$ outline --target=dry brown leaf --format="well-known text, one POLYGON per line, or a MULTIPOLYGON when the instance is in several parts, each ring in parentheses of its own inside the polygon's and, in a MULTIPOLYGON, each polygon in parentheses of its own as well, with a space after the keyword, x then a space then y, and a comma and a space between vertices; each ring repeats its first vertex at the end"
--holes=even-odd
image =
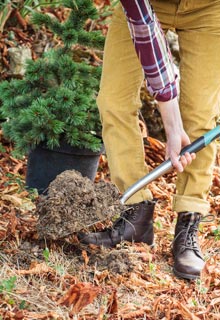
POLYGON ((147 138, 147 139, 149 142, 152 148, 152 149, 157 150, 163 150, 163 152, 165 148, 165 144, 158 140, 154 138, 150 137, 147 138))
POLYGON ((111 5, 110 0, 94 0, 94 3, 99 6, 102 5, 110 5, 110 3, 111 5))
POLYGON ((81 310, 86 306, 94 301, 94 300, 101 291, 101 287, 97 287, 90 283, 82 282, 71 286, 70 288, 64 296, 59 299, 58 304, 67 306, 68 307, 72 305, 73 305, 72 313, 77 313, 81 310))
POLYGON ((3 32, 5 23, 6 23, 8 19, 11 14, 12 10, 13 10, 12 5, 13 4, 9 3, 6 5, 7 11, 6 11, 7 13, 4 17, 4 11, 3 9, 0 13, 0 19, 1 23, 0 28, 0 32, 3 32))
POLYGON ((218 304, 219 307, 220 305, 220 297, 214 299, 212 299, 210 303, 211 306, 213 306, 217 304, 218 304))
POLYGON ((18 195, 12 195, 6 194, 1 196, 2 200, 8 201, 16 207, 20 207, 22 204, 22 199, 17 196, 18 195))
POLYGON ((29 270, 16 270, 17 274, 22 275, 27 275, 40 274, 51 273, 55 273, 55 270, 51 268, 44 262, 41 263, 33 262, 31 265, 29 270))
POLYGON ((118 312, 118 307, 117 290, 115 289, 113 289, 111 294, 108 300, 107 307, 108 305, 107 309, 107 313, 109 314, 113 314, 118 312))
POLYGON ((99 312, 97 316, 97 320, 104 320, 105 318, 106 312, 104 306, 102 306, 99 308, 99 312))
MULTIPOLYGON (((25 310, 24 313, 24 317, 21 319, 30 320, 41 320, 56 319, 60 319, 59 315, 55 312, 51 311, 45 313, 31 312, 25 310)), ((15 319, 17 319, 16 317, 15 319)))
POLYGON ((97 283, 95 284, 99 284, 99 283, 104 281, 105 279, 109 277, 109 272, 108 270, 104 270, 100 272, 98 271, 97 270, 95 274, 94 281, 97 283))
POLYGON ((210 318, 208 319, 215 320, 219 320, 220 318, 220 313, 216 314, 217 313, 209 313, 208 317, 210 318))
POLYGON ((17 19, 19 23, 23 28, 25 31, 27 28, 27 23, 25 19, 23 18, 18 9, 15 9, 15 14, 14 12, 16 19, 17 17, 17 19))
POLYGON ((20 162, 14 167, 13 172, 15 174, 17 174, 19 171, 20 170, 22 169, 24 164, 22 163, 24 162, 20 162))
POLYGON ((82 250, 82 253, 81 253, 85 263, 85 266, 87 266, 89 261, 89 258, 87 254, 86 250, 82 250))
POLYGON ((176 301, 177 304, 180 309, 180 311, 181 311, 184 318, 190 320, 201 320, 200 318, 195 315, 184 305, 178 301, 176 301))
POLYGON ((147 138, 148 134, 147 129, 147 127, 144 121, 140 120, 139 119, 139 124, 141 131, 142 136, 143 138, 147 138))
POLYGON ((150 306, 143 306, 141 307, 136 305, 132 303, 127 303, 126 305, 119 310, 119 316, 121 316, 123 320, 124 319, 136 319, 141 317, 139 316, 144 316, 145 314, 150 312, 151 310, 150 306), (139 308, 138 310, 136 309, 139 308))
POLYGON ((133 286, 139 287, 150 290, 150 289, 155 290, 159 288, 159 286, 152 282, 149 282, 139 277, 137 273, 132 272, 130 278, 130 284, 128 284, 129 287, 131 283, 132 287, 133 286))

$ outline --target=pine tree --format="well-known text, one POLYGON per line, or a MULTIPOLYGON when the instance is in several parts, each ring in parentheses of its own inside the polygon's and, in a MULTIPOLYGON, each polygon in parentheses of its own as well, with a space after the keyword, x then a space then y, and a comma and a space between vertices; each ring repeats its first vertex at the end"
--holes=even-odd
POLYGON ((88 32, 84 29, 85 23, 88 18, 93 19, 97 19, 97 12, 91 0, 63 0, 63 6, 69 9, 69 15, 65 22, 61 23, 57 19, 46 14, 38 13, 34 13, 32 19, 33 24, 39 26, 43 25, 61 39, 62 44, 59 48, 51 49, 40 58, 34 61, 28 60, 25 75, 23 79, 14 79, 10 81, 3 81, 0 85, 0 109, 2 114, 7 120, 2 125, 3 131, 5 136, 14 142, 16 151, 21 154, 26 153, 42 142, 46 144, 49 149, 60 145, 61 138, 71 145, 96 151, 100 149, 101 143, 97 135, 101 130, 100 118, 96 104, 96 97, 98 89, 101 71, 99 67, 90 66, 88 62, 77 62, 73 60, 74 52, 74 45, 78 44, 94 48, 103 48, 104 37, 97 31, 88 32))

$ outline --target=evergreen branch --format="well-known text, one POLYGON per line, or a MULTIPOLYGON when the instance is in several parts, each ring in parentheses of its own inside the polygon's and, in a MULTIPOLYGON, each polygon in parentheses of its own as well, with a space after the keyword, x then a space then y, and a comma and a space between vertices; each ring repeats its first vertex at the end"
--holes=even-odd
POLYGON ((105 38, 103 37, 99 31, 85 32, 87 31, 81 30, 80 30, 78 34, 78 43, 82 45, 84 45, 88 47, 94 47, 98 49, 103 49, 104 45, 105 38))
POLYGON ((34 12, 32 15, 31 22, 36 25, 40 26, 44 25, 49 29, 55 34, 61 36, 62 36, 63 29, 63 25, 60 23, 56 17, 51 18, 49 15, 40 13, 38 12, 34 12))

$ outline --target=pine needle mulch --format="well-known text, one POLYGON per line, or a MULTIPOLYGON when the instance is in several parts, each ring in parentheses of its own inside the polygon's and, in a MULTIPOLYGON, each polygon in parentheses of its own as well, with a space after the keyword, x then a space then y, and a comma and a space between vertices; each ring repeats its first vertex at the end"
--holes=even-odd
MULTIPOLYGON (((67 245, 53 243, 39 242, 35 225, 37 218, 34 214, 37 197, 36 193, 27 191, 24 186, 24 179, 26 167, 26 159, 18 160, 11 155, 12 147, 1 135, 0 172, 0 239, 1 243, 0 252, 0 319, 84 319, 88 320, 121 319, 190 319, 194 320, 203 319, 211 320, 220 319, 220 229, 219 225, 220 201, 220 152, 217 157, 213 177, 213 184, 209 194, 209 199, 211 206, 211 213, 216 217, 212 222, 201 224, 199 238, 206 263, 201 279, 194 281, 188 281, 175 278, 172 272, 172 255, 171 251, 176 215, 171 209, 171 198, 175 188, 176 173, 172 172, 151 183, 149 187, 158 201, 156 207, 154 228, 155 232, 155 246, 152 250, 146 245, 141 243, 137 244, 123 243, 112 249, 106 249, 93 246, 67 245)), ((164 160, 164 144, 150 137, 145 145, 146 159, 150 170, 155 167, 164 160)), ((109 172, 106 158, 102 155, 96 181, 103 179, 109 180, 109 172)))

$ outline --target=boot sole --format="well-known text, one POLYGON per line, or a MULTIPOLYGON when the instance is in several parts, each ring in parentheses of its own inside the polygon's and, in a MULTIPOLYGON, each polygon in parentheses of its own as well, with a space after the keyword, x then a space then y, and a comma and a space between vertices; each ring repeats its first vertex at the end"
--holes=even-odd
POLYGON ((181 278, 189 280, 195 280, 201 277, 199 276, 201 275, 194 275, 190 274, 182 273, 178 271, 174 268, 173 269, 173 273, 179 278, 181 278))
POLYGON ((155 246, 155 242, 154 242, 150 244, 146 242, 142 241, 127 240, 124 240, 124 238, 121 242, 117 243, 116 244, 111 246, 110 248, 112 248, 116 246, 118 244, 122 244, 124 242, 130 242, 132 244, 139 243, 143 243, 147 244, 149 248, 154 248, 155 246))

